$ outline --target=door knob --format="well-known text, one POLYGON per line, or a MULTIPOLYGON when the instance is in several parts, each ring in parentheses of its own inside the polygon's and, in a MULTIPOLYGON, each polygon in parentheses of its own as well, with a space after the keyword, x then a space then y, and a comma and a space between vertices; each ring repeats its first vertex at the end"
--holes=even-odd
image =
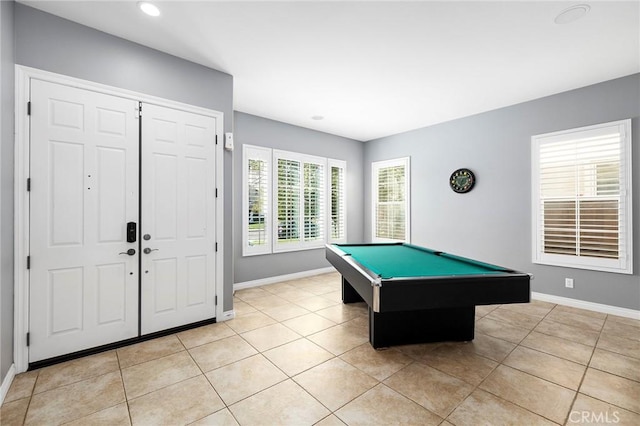
POLYGON ((136 250, 132 248, 130 250, 129 248, 126 252, 122 252, 118 254, 121 255, 125 254, 131 256, 135 255, 136 251, 136 250))
POLYGON ((146 254, 150 254, 153 251, 157 251, 160 249, 153 249, 146 247, 148 248, 144 248, 143 252, 146 254))

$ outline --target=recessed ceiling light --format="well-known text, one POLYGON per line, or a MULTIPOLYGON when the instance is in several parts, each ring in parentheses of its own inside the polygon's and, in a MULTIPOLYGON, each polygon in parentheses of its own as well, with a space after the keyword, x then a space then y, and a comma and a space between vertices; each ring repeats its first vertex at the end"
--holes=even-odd
POLYGON ((590 10, 590 6, 587 4, 582 4, 578 5, 575 5, 561 12, 554 20, 555 23, 560 25, 569 23, 577 20, 585 16, 590 10))
POLYGON ((138 7, 146 14, 150 16, 156 17, 160 15, 160 11, 158 7, 153 4, 149 2, 138 2, 138 7))
POLYGON ((311 117, 314 120, 323 120, 324 118, 324 116, 319 115, 315 115, 311 117))

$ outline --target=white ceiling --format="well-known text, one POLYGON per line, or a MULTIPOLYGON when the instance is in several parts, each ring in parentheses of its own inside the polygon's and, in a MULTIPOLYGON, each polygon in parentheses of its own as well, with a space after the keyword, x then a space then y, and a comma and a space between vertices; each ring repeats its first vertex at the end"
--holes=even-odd
POLYGON ((640 1, 513 1, 507 2, 461 1, 295 1, 282 2, 262 1, 183 1, 155 1, 161 10, 161 17, 153 18, 140 13, 134 1, 19 1, 25 4, 112 34, 233 75, 234 79, 234 109, 240 111, 363 141, 403 132, 640 72, 640 1), (580 3, 590 4, 591 10, 583 19, 564 25, 554 24, 554 18, 564 9, 580 3), (312 120, 315 115, 325 116, 323 121, 312 120))

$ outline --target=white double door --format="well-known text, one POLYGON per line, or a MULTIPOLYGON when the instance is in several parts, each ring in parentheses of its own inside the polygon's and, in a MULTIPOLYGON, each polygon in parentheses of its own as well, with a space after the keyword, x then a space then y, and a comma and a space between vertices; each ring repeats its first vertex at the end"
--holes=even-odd
POLYGON ((190 323, 215 317, 215 175, 215 144, 216 118, 151 104, 143 104, 140 117, 139 101, 34 79, 31 83, 30 150, 30 271, 29 361, 34 362, 190 323))

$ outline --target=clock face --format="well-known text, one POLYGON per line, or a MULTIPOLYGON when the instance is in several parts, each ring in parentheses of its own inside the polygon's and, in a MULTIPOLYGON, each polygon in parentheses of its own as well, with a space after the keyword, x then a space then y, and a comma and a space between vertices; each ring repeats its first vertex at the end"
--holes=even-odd
POLYGON ((475 183, 475 176, 469 169, 463 168, 455 171, 452 174, 449 181, 451 187, 454 192, 461 193, 465 193, 470 191, 473 187, 475 183))

